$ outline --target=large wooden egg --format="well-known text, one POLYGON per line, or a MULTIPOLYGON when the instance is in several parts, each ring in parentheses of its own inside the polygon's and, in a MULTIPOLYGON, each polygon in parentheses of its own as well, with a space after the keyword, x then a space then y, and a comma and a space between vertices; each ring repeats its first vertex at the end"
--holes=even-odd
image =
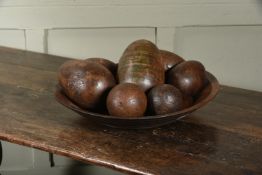
POLYGON ((82 108, 93 109, 97 107, 102 103, 105 98, 106 94, 115 84, 115 80, 111 72, 106 68, 100 64, 83 61, 77 60, 71 60, 73 61, 68 61, 63 64, 60 68, 58 73, 58 77, 59 83, 65 93, 68 97, 82 108))

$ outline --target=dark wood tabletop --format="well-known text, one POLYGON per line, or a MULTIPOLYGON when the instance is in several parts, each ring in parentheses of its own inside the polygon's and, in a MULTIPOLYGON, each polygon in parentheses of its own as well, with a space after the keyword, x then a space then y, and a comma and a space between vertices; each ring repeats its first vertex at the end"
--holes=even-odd
POLYGON ((262 174, 262 93, 253 91, 230 87, 222 86, 220 91, 216 98, 206 106, 183 119, 167 126, 153 129, 139 130, 122 130, 94 125, 84 118, 64 107, 55 101, 54 92, 57 81, 57 69, 67 58, 1 47, 0 48, 0 139, 6 141, 39 149, 72 158, 90 164, 108 167, 129 174, 155 174, 168 175, 181 174, 185 175, 194 174, 200 175, 241 174, 245 175, 262 174))

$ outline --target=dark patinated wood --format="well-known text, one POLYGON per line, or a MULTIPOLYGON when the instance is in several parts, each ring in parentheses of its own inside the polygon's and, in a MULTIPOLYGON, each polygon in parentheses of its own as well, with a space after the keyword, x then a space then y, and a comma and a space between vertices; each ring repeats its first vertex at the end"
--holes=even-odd
POLYGON ((143 130, 120 130, 95 125, 84 118, 64 107, 56 102, 53 95, 56 83, 56 70, 66 59, 59 57, 45 55, 11 49, 0 47, 0 139, 62 155, 91 164, 103 166, 121 171, 130 174, 157 174, 166 175, 183 174, 187 175, 192 174, 202 175, 217 174, 262 174, 262 93, 258 92, 223 86, 217 97, 205 107, 195 112, 189 116, 175 123, 159 128, 143 130))

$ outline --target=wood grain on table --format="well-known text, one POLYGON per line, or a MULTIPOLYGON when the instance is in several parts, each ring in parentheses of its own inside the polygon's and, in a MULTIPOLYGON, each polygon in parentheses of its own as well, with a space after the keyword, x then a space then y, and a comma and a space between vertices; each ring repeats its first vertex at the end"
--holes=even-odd
POLYGON ((241 174, 245 175, 262 174, 262 93, 230 87, 222 86, 218 95, 211 103, 187 117, 173 124, 154 129, 140 130, 122 130, 94 125, 84 118, 60 105, 55 100, 53 95, 57 81, 56 72, 59 66, 68 59, 60 57, 1 47, 0 49, 0 139, 18 144, 36 148, 75 159, 86 163, 108 167, 129 174, 159 174, 163 175, 186 174, 208 175, 215 174, 241 174))

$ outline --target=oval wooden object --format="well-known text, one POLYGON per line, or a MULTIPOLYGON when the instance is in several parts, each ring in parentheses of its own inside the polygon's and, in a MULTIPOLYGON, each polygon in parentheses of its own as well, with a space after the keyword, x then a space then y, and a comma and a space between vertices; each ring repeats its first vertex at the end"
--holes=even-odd
POLYGON ((160 54, 162 59, 162 63, 166 72, 167 70, 171 69, 174 65, 175 66, 184 61, 186 61, 181 57, 172 52, 164 50, 160 50, 160 54))
POLYGON ((143 90, 138 86, 134 84, 130 83, 123 83, 114 87, 110 92, 107 98, 107 108, 110 115, 119 116, 119 117, 128 118, 142 117, 143 116, 147 106, 147 98, 143 90))
POLYGON ((183 106, 183 96, 181 92, 175 87, 169 84, 162 84, 154 87, 149 91, 148 98, 148 105, 149 111, 153 114, 166 114, 175 112, 181 110, 183 106))
POLYGON ((167 77, 167 81, 168 83, 173 85, 182 91, 182 93, 191 96, 197 95, 198 92, 202 89, 205 84, 206 79, 205 70, 204 66, 198 61, 184 61, 171 69, 168 73, 167 77))
POLYGON ((129 45, 124 52, 122 56, 119 61, 118 68, 118 77, 119 83, 133 83, 138 85, 145 91, 154 86, 158 84, 164 84, 165 74, 163 67, 161 63, 161 59, 158 48, 152 42, 145 40, 137 40, 129 45))
POLYGON ((113 76, 111 72, 106 68, 100 64, 88 62, 77 60, 72 60, 64 63, 60 68, 58 73, 58 77, 59 83, 63 89, 66 95, 82 108, 94 109, 100 104, 104 103, 105 99, 106 92, 115 85, 115 81, 113 76))

